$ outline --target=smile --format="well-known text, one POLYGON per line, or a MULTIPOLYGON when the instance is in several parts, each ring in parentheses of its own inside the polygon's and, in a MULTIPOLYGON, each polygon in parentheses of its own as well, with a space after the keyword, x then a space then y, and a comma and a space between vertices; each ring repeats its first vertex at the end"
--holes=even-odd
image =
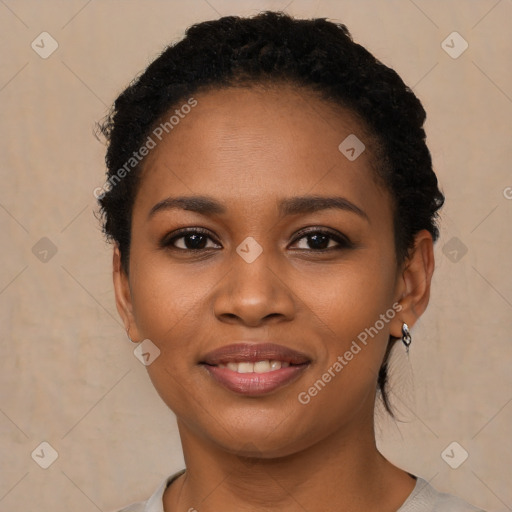
POLYGON ((246 342, 224 346, 205 355, 200 362, 214 382, 235 393, 252 396, 264 395, 275 391, 297 380, 310 365, 311 359, 303 353, 284 346, 271 343, 250 343, 246 342))

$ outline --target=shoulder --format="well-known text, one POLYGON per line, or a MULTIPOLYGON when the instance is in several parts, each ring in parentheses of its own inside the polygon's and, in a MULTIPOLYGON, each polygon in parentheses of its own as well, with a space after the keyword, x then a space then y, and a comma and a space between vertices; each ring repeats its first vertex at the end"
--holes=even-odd
POLYGON ((145 501, 136 502, 116 511, 117 512, 163 512, 163 497, 165 489, 176 479, 185 472, 185 468, 168 477, 160 484, 152 495, 145 501))
POLYGON ((117 511, 118 512, 144 512, 145 506, 146 506, 146 502, 138 502, 132 504, 117 511))
POLYGON ((417 483, 412 493, 397 512, 484 512, 484 511, 458 497, 445 493, 439 492, 425 480, 417 476, 417 483))

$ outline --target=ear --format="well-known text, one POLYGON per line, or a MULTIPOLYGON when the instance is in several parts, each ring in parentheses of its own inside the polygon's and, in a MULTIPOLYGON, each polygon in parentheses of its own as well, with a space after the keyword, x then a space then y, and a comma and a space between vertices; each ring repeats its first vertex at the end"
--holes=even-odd
POLYGON ((116 305, 119 314, 122 319, 125 326, 125 329, 133 342, 138 342, 139 338, 139 334, 133 313, 133 309, 130 286, 128 277, 121 263, 121 252, 117 243, 114 248, 113 257, 113 279, 115 295, 116 305))
POLYGON ((391 334, 399 338, 402 337, 402 325, 404 321, 411 328, 416 322, 426 309, 429 301, 431 282, 435 264, 433 249, 433 241, 431 233, 425 229, 418 232, 415 236, 415 240, 414 245, 398 276, 396 288, 396 300, 402 308, 395 317, 391 323, 391 334))

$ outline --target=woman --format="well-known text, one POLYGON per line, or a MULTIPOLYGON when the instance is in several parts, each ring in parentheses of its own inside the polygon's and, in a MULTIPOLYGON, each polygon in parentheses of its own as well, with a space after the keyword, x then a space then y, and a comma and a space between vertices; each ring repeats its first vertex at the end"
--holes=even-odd
POLYGON ((299 21, 282 13, 266 12, 252 18, 227 17, 191 26, 182 41, 166 49, 119 97, 102 129, 108 140, 108 181, 99 194, 106 235, 115 242, 113 263, 116 303, 130 339, 140 344, 139 354, 158 393, 176 415, 187 468, 166 479, 149 500, 122 510, 152 512, 273 510, 278 511, 477 511, 464 500, 438 492, 424 480, 393 465, 376 450, 373 416, 378 395, 392 415, 386 388, 389 351, 399 339, 409 349, 412 327, 427 307, 434 265, 433 244, 438 238, 437 213, 443 202, 422 127, 426 115, 418 99, 397 75, 352 40, 345 26, 320 19, 299 21))

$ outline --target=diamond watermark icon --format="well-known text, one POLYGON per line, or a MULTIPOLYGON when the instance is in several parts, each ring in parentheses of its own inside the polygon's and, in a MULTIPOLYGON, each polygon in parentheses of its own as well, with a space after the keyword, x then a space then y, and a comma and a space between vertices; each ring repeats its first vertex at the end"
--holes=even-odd
POLYGON ((353 161, 357 159, 365 150, 365 146, 363 142, 354 134, 350 134, 339 144, 338 149, 349 161, 353 161))
POLYGON ((52 465, 58 457, 58 453, 48 442, 44 441, 35 448, 31 454, 32 459, 38 464, 41 468, 46 469, 52 465))
POLYGON ((456 469, 462 465, 469 456, 468 452, 457 442, 453 441, 452 443, 445 448, 441 454, 441 457, 452 469, 456 469))
POLYGON ((149 366, 154 360, 160 356, 160 350, 150 339, 144 339, 134 350, 134 354, 139 361, 146 366, 149 366))
POLYGON ((41 262, 45 263, 49 261, 57 252, 57 247, 50 239, 46 237, 42 237, 32 248, 32 252, 41 262))
POLYGON ((56 51, 58 47, 58 43, 49 33, 44 31, 40 34, 32 41, 31 46, 32 48, 41 58, 46 59, 52 55, 56 51))
POLYGON ((255 261, 263 251, 263 249, 259 243, 252 237, 246 237, 242 242, 236 249, 236 251, 247 263, 251 263, 255 261))
POLYGON ((441 46, 444 51, 453 59, 457 59, 466 51, 469 46, 468 42, 461 36, 462 35, 455 31, 451 33, 442 41, 441 46))
POLYGON ((454 263, 459 262, 468 251, 467 246, 457 237, 453 237, 445 243, 442 248, 442 252, 448 259, 454 263))

